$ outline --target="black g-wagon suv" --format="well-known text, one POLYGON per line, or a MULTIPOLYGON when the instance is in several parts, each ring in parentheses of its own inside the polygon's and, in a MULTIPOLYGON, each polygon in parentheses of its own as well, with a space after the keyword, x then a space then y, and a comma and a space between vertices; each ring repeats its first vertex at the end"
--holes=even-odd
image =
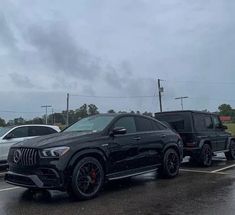
POLYGON ((9 171, 4 178, 8 183, 33 189, 56 189, 66 191, 76 197, 82 199, 89 199, 97 195, 105 181, 129 177, 158 170, 161 175, 172 178, 178 174, 180 164, 183 154, 183 144, 179 135, 175 132, 153 118, 131 114, 102 114, 85 118, 72 125, 60 133, 21 142, 11 147, 8 158, 9 166, 9 171))
POLYGON ((194 111, 172 111, 170 112, 155 113, 155 118, 165 123, 171 127, 179 133, 183 140, 184 146, 184 156, 191 156, 191 158, 199 164, 203 166, 210 166, 212 163, 212 154, 223 152, 228 160, 235 160, 235 139, 230 133, 226 132, 227 127, 222 124, 218 115, 206 112, 194 111))

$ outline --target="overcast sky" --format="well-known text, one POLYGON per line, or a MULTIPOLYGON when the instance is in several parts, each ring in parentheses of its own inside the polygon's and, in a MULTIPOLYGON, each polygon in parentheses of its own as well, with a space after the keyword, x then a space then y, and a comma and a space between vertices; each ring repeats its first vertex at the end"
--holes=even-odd
POLYGON ((162 85, 164 86, 163 105, 164 110, 180 109, 180 102, 173 99, 179 96, 186 96, 191 97, 184 102, 185 109, 209 110, 215 111, 220 103, 230 103, 234 108, 235 104, 234 90, 235 82, 235 1, 231 0, 100 0, 72 0, 68 1, 40 0, 1 0, 0 9, 0 116, 7 119, 19 116, 27 118, 38 115, 42 115, 43 111, 40 106, 47 104, 53 105, 56 112, 66 108, 66 93, 91 96, 108 96, 115 97, 126 96, 135 98, 115 98, 71 97, 71 108, 76 108, 85 103, 95 103, 103 113, 109 109, 120 110, 135 110, 155 112, 159 110, 158 97, 150 97, 157 95, 157 78, 163 79, 162 85), (133 96, 151 96, 144 98, 137 98, 133 96), (14 111, 18 113, 8 113, 4 111, 14 111))

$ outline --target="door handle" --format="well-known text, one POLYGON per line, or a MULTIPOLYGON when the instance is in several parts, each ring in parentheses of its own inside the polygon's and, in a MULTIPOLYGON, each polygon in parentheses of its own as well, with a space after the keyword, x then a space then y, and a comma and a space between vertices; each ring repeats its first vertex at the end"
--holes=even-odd
POLYGON ((164 138, 167 136, 164 134, 163 134, 159 137, 164 138))
POLYGON ((135 137, 132 139, 137 140, 141 140, 141 137, 135 137))

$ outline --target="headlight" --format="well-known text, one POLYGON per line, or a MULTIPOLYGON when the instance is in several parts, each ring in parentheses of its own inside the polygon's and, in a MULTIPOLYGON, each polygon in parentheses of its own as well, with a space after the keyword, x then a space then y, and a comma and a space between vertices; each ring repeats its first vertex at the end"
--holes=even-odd
POLYGON ((54 158, 58 157, 57 158, 62 156, 69 151, 70 148, 69 147, 61 146, 63 147, 58 147, 43 149, 41 152, 42 157, 56 157, 54 158))

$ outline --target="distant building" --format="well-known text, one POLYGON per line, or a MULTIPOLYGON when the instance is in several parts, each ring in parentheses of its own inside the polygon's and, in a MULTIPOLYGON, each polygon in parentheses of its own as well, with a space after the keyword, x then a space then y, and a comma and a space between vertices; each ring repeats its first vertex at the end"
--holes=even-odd
POLYGON ((232 121, 232 117, 230 116, 220 116, 220 120, 223 122, 231 122, 232 121))

